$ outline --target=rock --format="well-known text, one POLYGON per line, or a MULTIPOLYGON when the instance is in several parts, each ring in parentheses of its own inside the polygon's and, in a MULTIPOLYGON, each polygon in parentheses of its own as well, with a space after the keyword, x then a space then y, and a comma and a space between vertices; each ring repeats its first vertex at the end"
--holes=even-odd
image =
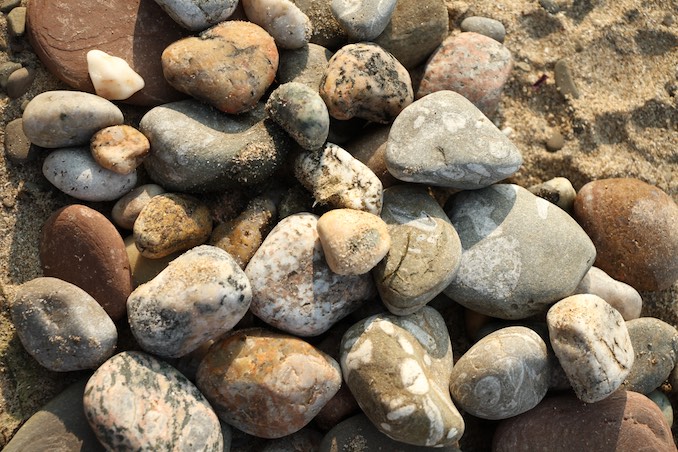
POLYGON ((331 358, 300 339, 255 328, 231 332, 212 347, 201 363, 197 375, 197 385, 215 408, 220 418, 244 432, 264 438, 277 438, 294 433, 309 423, 326 402, 336 393, 341 384, 341 372, 338 364, 331 358))
POLYGON ((4 0, 0 5, 0 12, 7 14, 8 13, 13 9, 20 6, 21 2, 21 0, 4 0))
POLYGON ((662 392, 658 390, 655 390, 646 395, 646 396, 656 404, 660 408, 669 427, 673 427, 673 410, 670 399, 662 392))
POLYGON ((86 201, 113 201, 127 193, 135 186, 137 179, 137 173, 133 172, 129 174, 123 175, 110 171, 98 165, 86 147, 66 147, 51 152, 43 162, 42 173, 49 182, 61 191, 74 198, 86 201))
POLYGON ((541 184, 535 185, 528 188, 530 192, 556 205, 570 214, 573 208, 576 192, 571 183, 568 179, 561 177, 556 177, 541 184))
POLYGON ((12 320, 20 340, 27 352, 44 367, 52 371, 63 372, 96 368, 113 354, 117 340, 117 330, 112 320, 95 300, 83 290, 72 284, 52 277, 39 277, 23 284, 19 288, 14 299, 9 308, 12 320))
POLYGON ((476 343, 457 361, 451 373, 450 391, 457 405, 466 412, 483 419, 505 419, 525 412, 535 407, 546 395, 549 385, 549 364, 546 344, 538 334, 526 327, 518 326, 503 328, 486 336, 476 343))
POLYGON ((249 20, 265 29, 274 39, 278 47, 286 49, 299 49, 309 43, 313 29, 310 19, 292 2, 288 0, 242 0, 243 8, 249 20))
POLYGON ((332 272, 327 264, 317 232, 317 216, 305 212, 287 217, 276 225, 253 256, 245 270, 252 286, 253 296, 251 310, 255 315, 274 327, 299 336, 314 336, 324 333, 334 324, 356 309, 376 292, 370 274, 344 276, 332 272))
POLYGON ((169 104, 154 108, 144 115, 140 123, 140 130, 151 142, 151 152, 144 161, 144 167, 155 182, 169 190, 183 192, 223 191, 224 189, 255 184, 267 180, 282 163, 292 140, 270 120, 265 120, 263 105, 251 112, 235 116, 225 115, 199 102, 191 100, 169 104))
POLYGON ((6 88, 8 79, 11 74, 17 70, 22 68, 21 63, 9 61, 0 64, 0 86, 4 89, 6 88))
POLYGON ((575 290, 574 294, 593 294, 598 296, 604 300, 618 311, 626 321, 636 319, 641 316, 642 303, 642 299, 640 295, 633 287, 609 277, 605 272, 595 267, 591 267, 579 284, 575 290))
POLYGON ((462 250, 459 237, 442 209, 423 187, 402 185, 392 187, 384 191, 384 206, 381 218, 386 222, 391 240, 391 246, 387 255, 373 270, 373 275, 383 303, 394 314, 405 315, 414 313, 437 295, 450 283, 458 269, 462 250))
POLYGON ((36 74, 34 70, 23 67, 18 69, 10 74, 7 80, 6 88, 7 94, 10 99, 16 99, 26 94, 35 80, 36 74))
POLYGON ((331 10, 331 2, 327 0, 294 0, 295 5, 310 19, 312 26, 312 34, 310 42, 333 50, 338 48, 347 43, 347 35, 334 16, 331 10))
POLYGON ((596 250, 588 237, 575 221, 563 211, 519 186, 506 184, 499 184, 479 190, 458 193, 447 202, 445 210, 459 235, 463 249, 460 268, 451 284, 444 291, 448 297, 468 308, 489 316, 506 319, 519 319, 546 312, 548 306, 572 293, 593 263, 596 250))
POLYGON ((86 0, 32 0, 27 11, 28 37, 33 49, 47 69, 59 79, 74 89, 91 93, 95 92, 88 70, 86 55, 90 50, 100 50, 127 61, 133 70, 141 76, 145 83, 145 87, 124 102, 138 105, 151 106, 179 100, 184 96, 173 89, 164 78, 160 58, 162 51, 170 44, 189 34, 164 13, 155 1, 137 0, 121 0, 113 2, 93 2, 86 0))
POLYGON ((333 272, 343 275, 357 275, 366 273, 379 263, 388 252, 391 242, 386 223, 376 215, 366 212, 350 209, 334 209, 321 216, 317 224, 317 231, 328 265, 333 272))
POLYGON ((112 208, 111 216, 116 225, 125 229, 132 230, 137 217, 142 210, 154 196, 165 193, 164 189, 158 185, 152 184, 145 184, 134 189, 118 200, 112 208))
POLYGON ((546 149, 551 152, 555 152, 563 148, 564 144, 564 138, 562 134, 558 130, 554 130, 552 134, 549 138, 545 143, 546 149))
POLYGON ((95 133, 91 140, 90 146, 92 154, 97 163, 108 170, 121 174, 128 174, 134 171, 143 161, 150 150, 150 144, 147 138, 143 134, 133 127, 125 125, 118 125, 105 128, 95 133))
POLYGON ((180 256, 183 252, 175 252, 167 256, 161 258, 155 259, 146 258, 142 256, 136 246, 133 234, 124 239, 130 264, 132 276, 133 288, 150 281, 168 266, 170 262, 180 256))
POLYGON ((187 250, 206 242, 212 232, 212 222, 208 207, 194 197, 182 194, 166 193, 153 197, 141 211, 134 224, 134 236, 136 245, 142 256, 155 259, 164 257, 177 251, 187 250))
POLYGON ((281 85, 271 93, 266 104, 266 111, 270 118, 282 128, 303 148, 307 150, 313 150, 322 147, 328 137, 330 124, 329 114, 326 106, 317 91, 303 84, 295 82, 289 82, 281 85))
POLYGON ((234 13, 238 4, 238 0, 155 0, 166 13, 176 22, 184 28, 194 31, 201 31, 227 19, 234 13))
POLYGON ((349 0, 332 0, 331 5, 332 13, 352 41, 372 41, 383 32, 390 20, 393 12, 396 6, 396 0, 371 0, 359 2, 353 2, 349 0))
POLYGON ((492 450, 496 452, 507 452, 545 450, 572 451, 577 450, 623 451, 647 450, 668 452, 676 450, 670 430, 658 407, 651 401, 641 394, 628 391, 618 391, 600 402, 591 404, 582 402, 570 394, 560 395, 548 397, 535 408, 521 415, 502 421, 497 428, 493 439, 492 450))
POLYGON ((570 68, 566 60, 562 59, 557 61, 554 68, 554 75, 556 86, 563 96, 578 99, 580 95, 571 73, 570 68))
POLYGON ((588 183, 581 188, 574 202, 574 215, 595 245, 598 253, 595 265, 615 279, 626 283, 641 291, 652 291, 668 289, 678 278, 678 230, 675 226, 678 222, 678 206, 669 195, 658 188, 636 179, 624 178, 620 179, 602 179, 588 183))
POLYGON ((48 91, 37 95, 28 104, 23 113, 23 125, 25 134, 33 144, 47 148, 58 148, 88 144, 92 135, 99 130, 108 126, 123 124, 123 115, 119 108, 109 101, 98 96, 89 93, 69 91, 48 91))
POLYGON ((295 175, 305 188, 311 191, 317 203, 330 205, 337 208, 349 208, 369 212, 377 215, 381 212, 383 191, 381 183, 374 173, 343 149, 333 143, 326 143, 324 147, 315 151, 303 152, 298 155, 294 162, 294 171, 295 175))
POLYGON ((464 19, 460 25, 461 32, 474 32, 491 38, 503 44, 506 33, 505 27, 500 21, 489 18, 477 16, 469 16, 464 19))
POLYGON ((634 351, 628 331, 621 314, 600 298, 594 295, 572 295, 560 301, 548 310, 547 319, 551 345, 571 384, 578 398, 586 403, 594 403, 606 398, 619 388, 629 373, 634 361, 634 351))
POLYGON ((648 394, 660 386, 667 379, 678 361, 678 331, 671 325, 659 319, 650 317, 644 317, 627 321, 626 324, 635 356, 630 372, 623 383, 623 387, 628 390, 648 394))
POLYGON ((394 119, 413 99, 411 79, 406 69, 390 54, 377 45, 370 43, 358 43, 344 46, 332 56, 320 86, 320 94, 327 105, 330 115, 336 119, 345 120, 356 117, 379 123, 387 123, 394 119))
POLYGON ((346 385, 342 385, 338 392, 334 395, 315 417, 313 422, 323 431, 328 431, 340 422, 350 416, 360 412, 360 409, 357 402, 346 385))
POLYGON ((251 286, 247 278, 235 261, 227 252, 209 245, 202 245, 188 251, 177 258, 157 276, 134 290, 127 300, 128 317, 131 330, 140 346, 146 351, 155 355, 174 358, 186 355, 208 340, 215 339, 232 329, 248 310, 252 296, 251 286))
POLYGON ((124 59, 110 55, 105 52, 98 50, 90 50, 87 54, 88 73, 92 82, 97 95, 109 100, 123 100, 127 99, 137 92, 144 88, 145 83, 142 77, 134 71, 124 59))
POLYGON ((102 214, 88 207, 76 204, 67 206, 56 211, 47 220, 43 226, 39 246, 41 268, 44 276, 54 277, 71 283, 83 289, 99 303, 113 320, 118 321, 125 315, 127 298, 132 290, 130 265, 123 240, 113 224, 102 214))
POLYGON ((491 38, 477 33, 468 32, 446 38, 426 63, 425 72, 416 95, 418 99, 437 91, 446 90, 455 91, 475 105, 486 116, 493 116, 500 101, 503 88, 507 81, 513 65, 510 51, 500 43, 491 38))
POLYGON ((278 52, 273 39, 264 29, 252 23, 239 21, 225 21, 201 33, 199 37, 189 37, 176 42, 167 47, 162 54, 162 64, 165 77, 170 84, 178 90, 214 106, 224 112, 234 114, 252 110, 273 81, 278 67, 278 52))
POLYGON ((223 441, 219 421, 206 399, 194 385, 173 367, 147 354, 140 352, 122 352, 107 361, 93 374, 86 385, 83 402, 86 417, 101 443, 109 450, 158 450, 167 448, 173 450, 223 452, 223 441))
POLYGON ((333 54, 330 50, 316 44, 309 43, 309 44, 298 49, 290 50, 281 50, 279 57, 279 65, 277 75, 277 79, 280 84, 292 82, 303 83, 318 93, 321 80, 328 65, 329 61, 333 54))
POLYGON ((19 6, 12 9, 7 15, 7 26, 10 37, 21 37, 25 34, 26 28, 26 17, 27 11, 26 7, 19 6))
POLYGON ((367 318, 351 327, 344 335, 341 346, 341 364, 344 380, 367 416, 380 431, 395 440, 418 446, 435 446, 440 447, 452 445, 460 438, 464 431, 464 422, 451 400, 448 390, 452 368, 452 349, 449 336, 443 318, 433 308, 425 307, 413 314, 404 316, 380 314, 367 318))
POLYGON ((5 156, 14 163, 21 163, 35 160, 38 154, 37 149, 30 142, 23 131, 23 118, 18 118, 8 122, 5 127, 4 136, 5 156))
POLYGON ((269 440, 260 452, 292 452, 317 451, 323 436, 319 431, 306 427, 290 435, 280 438, 269 440))
POLYGON ((365 129, 361 135, 349 141, 343 145, 346 150, 357 159, 367 166, 380 180, 385 189, 400 182, 388 171, 386 164, 386 147, 390 126, 379 125, 379 126, 365 129))
POLYGON ((556 1, 552 0, 539 0, 539 3, 541 7, 549 13, 552 14, 556 14, 560 11, 560 7, 556 1))

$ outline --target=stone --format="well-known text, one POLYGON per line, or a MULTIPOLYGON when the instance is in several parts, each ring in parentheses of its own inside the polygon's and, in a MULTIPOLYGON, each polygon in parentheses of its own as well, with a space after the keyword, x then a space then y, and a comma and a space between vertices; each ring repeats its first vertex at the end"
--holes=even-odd
POLYGON ((669 427, 673 427, 673 409, 670 400, 666 394, 658 390, 655 390, 646 395, 646 396, 656 404, 660 408, 669 427))
POLYGON ((391 174, 400 180, 446 187, 475 190, 498 182, 516 173, 522 164, 523 159, 518 149, 502 132, 469 101, 459 94, 452 91, 439 91, 418 100, 407 107, 395 120, 390 130, 386 151, 386 165, 391 174), (415 147, 419 152, 410 152, 415 147))
POLYGON ((20 6, 21 2, 21 0, 4 0, 0 5, 0 12, 7 14, 8 13, 13 9, 20 6))
POLYGON ((294 174, 304 187, 312 193, 316 203, 327 204, 336 208, 348 208, 364 211, 378 215, 382 208, 382 184, 372 171, 339 146, 327 142, 324 147, 315 151, 303 152, 296 157, 294 163, 294 174))
POLYGON ((555 152, 563 148, 565 141, 563 135, 558 130, 554 130, 549 138, 545 143, 546 149, 551 152, 555 152))
POLYGON ((147 138, 139 131, 133 127, 126 125, 118 125, 104 128, 95 133, 91 139, 90 146, 92 154, 97 163, 108 170, 121 174, 128 174, 134 171, 143 161, 150 150, 150 144, 147 138))
POLYGON ((305 14, 309 17, 312 25, 312 34, 310 42, 330 49, 335 50, 347 43, 348 37, 334 16, 331 10, 331 2, 327 0, 294 0, 295 5, 305 14))
POLYGON ((137 92, 144 88, 145 83, 142 77, 134 71, 124 59, 114 56, 102 51, 94 49, 88 52, 86 56, 89 75, 97 95, 109 100, 123 100, 127 99, 137 92))
POLYGON ((155 0, 166 13, 176 22, 184 28, 193 31, 201 31, 227 19, 234 13, 238 4, 238 0, 155 0))
POLYGON ((357 402, 346 385, 342 386, 332 399, 328 402, 314 418, 314 424, 323 431, 327 432, 343 420, 355 414, 361 412, 357 402))
POLYGON ((349 153, 364 164, 378 177, 382 184, 383 188, 387 188, 400 182, 387 170, 386 160, 386 147, 390 126, 386 125, 380 125, 375 127, 370 127, 364 130, 361 135, 347 142, 343 146, 349 153))
POLYGON ((602 179, 588 183, 581 188, 574 202, 574 216, 591 238, 598 252, 595 265, 615 279, 628 284, 640 291, 653 291, 668 289, 678 278, 678 205, 670 196, 660 189, 637 179, 620 178, 618 179, 602 179))
POLYGON ((133 70, 141 76, 145 83, 145 87, 124 102, 136 105, 153 106, 179 100, 185 96, 172 88, 164 78, 160 59, 162 51, 169 45, 187 35, 187 31, 183 29, 165 13, 155 1, 139 0, 98 1, 82 0, 31 0, 27 12, 28 29, 27 34, 32 47, 40 60, 50 72, 73 89, 94 93, 94 87, 89 75, 86 56, 90 50, 100 50, 127 61, 133 70))
POLYGON ((130 265, 123 240, 116 228, 104 215, 86 206, 74 204, 62 208, 53 213, 43 225, 39 245, 40 264, 44 276, 58 278, 80 287, 96 300, 113 320, 117 321, 125 316, 127 298, 132 290, 130 265))
POLYGON ((310 43, 298 49, 280 51, 277 79, 280 84, 295 82, 301 83, 306 85, 318 93, 321 80, 328 65, 329 61, 333 54, 330 50, 316 44, 310 43))
POLYGON ((624 388, 631 391, 647 394, 660 387, 668 378, 671 372, 678 362, 678 331, 671 325, 657 318, 649 317, 627 320, 626 325, 635 355, 635 359, 628 375, 623 383, 624 388))
POLYGON ((277 47, 287 49, 300 49, 308 43, 312 35, 313 28, 309 17, 291 1, 287 0, 242 0, 242 6, 249 20, 265 29, 274 39, 277 47))
POLYGON ((282 164, 292 140, 270 120, 265 118, 263 105, 248 113, 237 115, 226 115, 198 101, 190 100, 155 107, 142 117, 139 129, 150 141, 151 151, 144 161, 144 166, 153 181, 170 191, 187 192, 206 192, 251 185, 266 181, 282 164))
POLYGON ((426 64, 425 71, 416 95, 418 99, 437 91, 446 90, 455 91, 475 105, 485 116, 493 116, 501 99, 501 94, 511 72, 513 63, 510 51, 500 43, 489 37, 474 32, 467 32, 446 38, 431 56, 426 64))
POLYGON ((571 97, 575 99, 579 99, 579 91, 575 83, 568 63, 564 58, 556 62, 554 69, 554 75, 556 87, 564 97, 571 97))
POLYGON ((152 450, 169 449, 173 450, 223 452, 223 441, 219 420, 207 400, 191 382, 173 367, 145 353, 132 351, 121 353, 106 361, 90 378, 85 388, 83 404, 87 420, 106 450, 152 450))
POLYGON ((451 373, 450 391, 456 404, 466 412, 482 419, 506 419, 525 412, 535 407, 545 396, 549 387, 550 370, 546 343, 538 334, 526 327, 517 326, 503 328, 484 337, 471 347, 456 363, 451 373))
POLYGON ((341 385, 341 371, 336 361, 300 339, 258 328, 233 331, 213 345, 201 363, 197 375, 197 385, 213 406, 221 419, 247 433, 265 438, 278 438, 294 433, 307 425, 323 406, 337 391, 341 385))
POLYGON ((346 120, 356 117, 379 123, 387 123, 393 120, 413 99, 411 79, 407 71, 395 57, 374 43, 358 43, 344 46, 332 56, 320 85, 320 94, 327 105, 330 116, 340 120, 346 120))
POLYGON ((502 44, 506 34, 505 26, 500 21, 486 17, 474 16, 468 16, 460 23, 460 28, 462 32, 472 32, 487 36, 502 44))
POLYGON ((265 446, 261 450, 261 452, 290 452, 313 451, 317 451, 323 436, 319 431, 306 427, 305 427, 300 430, 290 435, 280 438, 269 440, 265 446))
POLYGON ((353 2, 349 0, 332 0, 331 5, 332 13, 352 41, 372 41, 382 33, 390 21, 393 12, 396 6, 396 0, 370 0, 358 2, 353 2))
POLYGON ((390 247, 390 237, 386 223, 379 217, 371 213, 350 209, 336 209, 323 214, 317 222, 317 231, 328 265, 333 272, 343 275, 357 275, 367 273, 384 258, 390 247))
POLYGON ((489 316, 505 319, 520 319, 544 313, 550 305, 573 293, 577 286, 593 263, 596 251, 588 236, 567 213, 543 199, 516 185, 498 184, 479 190, 462 192, 455 195, 446 204, 445 209, 460 238, 463 250, 460 267, 453 281, 444 291, 446 295, 465 307, 489 316))
POLYGON ((8 78, 11 74, 17 70, 22 68, 22 64, 17 62, 8 61, 0 64, 0 85, 4 90, 6 87, 8 78))
POLYGON ((598 296, 604 300, 618 311, 626 321, 639 318, 641 314, 642 306, 642 299, 639 293, 631 286, 622 282, 613 279, 603 271, 595 267, 591 267, 579 284, 575 290, 574 294, 593 294, 598 296))
POLYGON ((271 93, 266 104, 266 111, 269 117, 288 133, 301 147, 307 150, 313 150, 322 147, 327 139, 329 133, 330 121, 328 110, 323 100, 317 91, 303 84, 295 82, 290 82, 281 85, 271 93))
POLYGON ((249 281, 235 261, 227 252, 209 245, 201 245, 190 250, 178 257, 152 280, 136 288, 127 299, 128 318, 131 330, 142 349, 157 356, 173 358, 184 356, 197 348, 206 341, 215 339, 232 329, 245 314, 250 306, 252 291, 249 281))
POLYGON ((23 130, 23 118, 17 118, 8 122, 5 127, 4 138, 5 156, 14 163, 22 163, 37 160, 38 152, 35 146, 31 145, 23 130))
POLYGON ((127 193, 137 184, 137 171, 124 175, 115 173, 104 168, 97 164, 90 152, 88 147, 65 147, 49 153, 42 166, 42 172, 46 179, 59 190, 76 199, 87 201, 114 201, 127 193))
POLYGON ((374 295, 374 284, 370 275, 340 275, 332 272, 327 264, 317 232, 317 216, 307 213, 300 213, 285 218, 276 225, 253 256, 245 270, 252 287, 253 297, 250 309, 259 318, 278 329, 303 337, 321 335, 337 322, 349 314, 374 295))
POLYGON ((27 11, 26 7, 19 6, 12 9, 7 15, 7 24, 9 35, 16 38, 21 37, 25 34, 26 28, 26 19, 27 11))
POLYGON ((44 367, 52 371, 63 372, 96 368, 113 354, 118 337, 115 325, 111 319, 97 302, 83 290, 72 284, 53 277, 38 277, 20 286, 9 308, 12 320, 18 336, 26 351, 44 367))
POLYGON ((104 127, 123 124, 123 115, 119 108, 109 101, 98 96, 84 92, 68 91, 48 91, 37 95, 28 103, 23 113, 23 125, 25 134, 33 144, 47 148, 58 148, 88 144, 93 134, 104 127))
POLYGON ((600 298, 594 295, 585 294, 567 297, 551 307, 546 315, 551 345, 570 382, 578 398, 586 403, 593 403, 604 399, 619 388, 629 373, 634 361, 634 351, 628 330, 621 314, 600 298))
POLYGON ((133 288, 150 281, 168 266, 170 262, 180 256, 182 252, 178 251, 164 257, 155 259, 146 258, 141 255, 135 244, 134 236, 130 235, 124 239, 131 269, 133 288))
POLYGON ((450 373, 452 369, 452 346, 443 318, 433 308, 424 307, 414 314, 403 316, 380 314, 365 319, 352 326, 344 335, 341 345, 341 364, 344 380, 367 416, 380 431, 392 439, 417 446, 441 447, 453 445, 464 433, 464 421, 449 396, 450 373))
POLYGON ((119 199, 114 205, 111 212, 111 216, 114 223, 118 226, 125 229, 132 230, 137 217, 141 211, 154 196, 165 193, 164 189, 158 185, 154 184, 145 184, 134 189, 119 199))
POLYGON ((525 452, 539 450, 556 450, 560 451, 591 450, 627 451, 644 450, 668 452, 676 450, 670 430, 658 407, 644 395, 629 391, 618 391, 602 401, 591 404, 580 401, 573 395, 567 394, 548 397, 535 408, 521 415, 500 422, 493 439, 492 450, 496 452, 525 452))
POLYGON ((36 75, 35 70, 23 67, 18 69, 10 74, 7 80, 6 87, 7 94, 10 99, 16 99, 26 94, 34 82, 36 75))
POLYGON ((170 44, 162 53, 162 65, 165 78, 176 89, 213 106, 226 113, 236 114, 252 110, 274 80, 278 65, 278 52, 273 39, 264 29, 250 22, 236 21, 225 21, 204 31, 197 37, 189 37, 170 44))
POLYGON ((561 177, 557 177, 546 181, 546 182, 528 187, 528 190, 534 194, 554 204, 569 213, 573 211, 574 200, 576 196, 576 192, 571 183, 568 179, 561 177))
POLYGON ((428 193, 424 187, 398 185, 384 191, 384 206, 381 218, 386 222, 391 240, 391 246, 387 255, 375 268, 372 273, 383 302, 390 312, 399 315, 405 315, 414 313, 440 293, 451 282, 459 268, 462 250, 459 237, 444 211, 428 193))
POLYGON ((212 232, 212 222, 208 207, 196 198, 188 195, 172 193, 165 193, 153 197, 141 211, 136 220, 133 228, 135 243, 142 256, 155 259, 164 257, 177 251, 183 251, 205 243, 212 232))

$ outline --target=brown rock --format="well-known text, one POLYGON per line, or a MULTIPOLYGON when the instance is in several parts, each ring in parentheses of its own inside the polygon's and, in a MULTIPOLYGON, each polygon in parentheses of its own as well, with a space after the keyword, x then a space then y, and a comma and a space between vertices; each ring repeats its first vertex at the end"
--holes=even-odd
POLYGON ((114 125, 103 129, 95 133, 91 140, 91 151, 94 158, 99 165, 111 171, 121 174, 128 174, 134 171, 143 161, 146 156, 150 151, 150 144, 146 136, 133 127, 126 125, 114 125))
POLYGON ((59 278, 80 287, 97 301, 114 321, 123 317, 126 310, 126 301, 132 289, 130 266, 123 240, 114 225, 100 213, 84 205, 70 205, 58 210, 51 215, 43 226, 39 248, 41 265, 44 276, 59 278))
POLYGON ((671 197, 660 189, 637 179, 622 178, 618 179, 603 179, 591 182, 583 186, 576 197, 574 205, 574 216, 593 241, 597 251, 595 266, 601 269, 613 278, 629 284, 639 291, 649 291, 662 290, 671 286, 678 278, 678 206, 671 197))
POLYGON ((382 183, 383 188, 387 188, 400 182, 387 169, 385 156, 386 154, 386 145, 391 126, 380 125, 366 130, 357 138, 346 143, 343 147, 357 159, 367 166, 379 178, 382 183))

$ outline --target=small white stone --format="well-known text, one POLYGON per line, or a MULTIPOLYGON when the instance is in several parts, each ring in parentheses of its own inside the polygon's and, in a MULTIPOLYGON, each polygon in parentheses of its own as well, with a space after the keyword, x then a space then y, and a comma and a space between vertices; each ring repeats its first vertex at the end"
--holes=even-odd
POLYGON ((122 100, 127 99, 146 86, 143 78, 132 69, 126 61, 118 57, 113 56, 99 50, 92 50, 87 53, 87 59, 88 71, 97 95, 110 100, 122 100))

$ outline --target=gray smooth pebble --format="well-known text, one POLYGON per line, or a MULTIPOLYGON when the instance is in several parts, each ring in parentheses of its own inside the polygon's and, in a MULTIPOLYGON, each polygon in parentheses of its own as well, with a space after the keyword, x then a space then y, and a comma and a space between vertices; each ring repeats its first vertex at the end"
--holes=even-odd
POLYGON ((194 31, 201 31, 209 27, 225 20, 231 16, 238 5, 238 0, 155 0, 158 5, 176 22, 184 28, 194 31))
POLYGON ((503 44, 506 33, 505 27, 500 21, 489 18, 477 16, 466 17, 461 23, 460 27, 463 32, 475 32, 489 37, 503 44))
POLYGON ((360 1, 344 0, 332 0, 331 5, 332 13, 351 39, 355 41, 372 41, 382 33, 388 24, 397 2, 396 0, 364 0, 360 1))

